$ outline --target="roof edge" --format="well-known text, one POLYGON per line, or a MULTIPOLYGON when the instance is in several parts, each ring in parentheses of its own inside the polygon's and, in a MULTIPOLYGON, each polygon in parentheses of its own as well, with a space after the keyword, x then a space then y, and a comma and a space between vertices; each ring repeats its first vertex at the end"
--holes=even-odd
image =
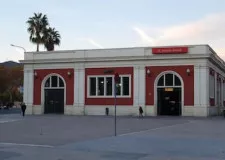
POLYGON ((152 48, 169 47, 179 47, 183 46, 186 47, 201 46, 207 46, 209 47, 215 52, 208 44, 199 44, 195 45, 193 44, 191 45, 168 45, 154 46, 150 46, 134 47, 123 47, 119 48, 121 47, 109 48, 105 48, 89 49, 83 49, 67 50, 63 50, 47 51, 43 51, 35 52, 37 51, 24 52, 27 53, 66 53, 71 52, 84 51, 82 52, 88 51, 103 50, 108 50, 123 49, 139 49, 152 48))

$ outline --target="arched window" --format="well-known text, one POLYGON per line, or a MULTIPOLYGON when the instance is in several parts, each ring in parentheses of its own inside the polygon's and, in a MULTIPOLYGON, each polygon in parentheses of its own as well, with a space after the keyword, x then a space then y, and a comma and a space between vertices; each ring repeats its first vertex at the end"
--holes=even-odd
POLYGON ((174 87, 181 87, 181 81, 179 77, 172 73, 167 73, 163 75, 159 78, 157 86, 160 87, 169 87, 167 86, 174 87))
POLYGON ((44 87, 44 88, 48 89, 53 88, 64 88, 64 86, 65 86, 63 81, 62 78, 56 75, 54 75, 50 77, 46 80, 44 87))

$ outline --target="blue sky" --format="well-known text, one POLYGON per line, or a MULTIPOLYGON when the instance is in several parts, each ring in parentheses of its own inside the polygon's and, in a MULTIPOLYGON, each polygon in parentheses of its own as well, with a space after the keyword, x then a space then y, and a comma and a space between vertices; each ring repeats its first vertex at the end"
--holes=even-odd
POLYGON ((10 0, 4 1, 2 0, 0 10, 1 19, 0 34, 2 36, 1 45, 0 62, 8 60, 13 60, 17 61, 23 58, 23 50, 9 46, 12 44, 23 46, 28 51, 34 51, 37 47, 29 42, 29 35, 27 32, 27 27, 26 20, 36 12, 40 12, 47 14, 51 26, 55 27, 60 33, 62 37, 60 47, 56 47, 57 50, 103 48, 126 47, 144 46, 167 45, 198 44, 208 44, 212 46, 221 57, 225 59, 225 32, 225 0, 135 0, 65 0, 61 1, 53 0, 39 0, 35 5, 35 1, 25 0, 10 0))

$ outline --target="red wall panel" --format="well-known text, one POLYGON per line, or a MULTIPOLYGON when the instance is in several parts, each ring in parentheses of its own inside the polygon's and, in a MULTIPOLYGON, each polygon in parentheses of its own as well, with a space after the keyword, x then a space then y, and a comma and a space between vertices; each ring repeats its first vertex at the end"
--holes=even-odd
POLYGON ((107 98, 88 98, 87 95, 87 85, 88 87, 87 80, 87 76, 94 75, 114 75, 114 73, 109 73, 105 74, 104 72, 107 70, 114 70, 115 73, 116 71, 119 75, 126 74, 130 74, 131 76, 131 97, 127 98, 117 98, 117 105, 133 105, 133 67, 118 67, 114 68, 86 68, 85 71, 85 105, 114 105, 114 99, 113 97, 107 98))
POLYGON ((48 75, 53 73, 61 75, 64 79, 66 83, 66 105, 73 105, 74 101, 74 70, 72 69, 44 69, 42 70, 34 70, 36 71, 33 71, 37 73, 37 77, 34 77, 34 95, 33 99, 34 101, 34 105, 40 105, 41 103, 41 87, 43 79, 48 75), (68 70, 71 74, 70 78, 67 74, 68 70))
POLYGON ((154 105, 154 83, 157 76, 161 73, 165 71, 173 71, 177 73, 182 77, 184 85, 184 105, 194 105, 194 66, 192 65, 186 65, 184 66, 156 66, 146 67, 146 72, 148 68, 151 72, 150 76, 147 75, 146 78, 146 105, 154 105), (189 67, 190 71, 190 75, 188 76, 186 72, 186 71, 189 67))

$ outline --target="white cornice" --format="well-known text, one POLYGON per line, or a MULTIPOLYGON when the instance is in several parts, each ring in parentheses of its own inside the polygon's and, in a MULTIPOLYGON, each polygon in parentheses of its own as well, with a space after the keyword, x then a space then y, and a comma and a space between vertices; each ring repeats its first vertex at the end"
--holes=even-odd
POLYGON ((31 53, 38 54, 42 54, 57 53, 55 54, 60 53, 70 53, 81 52, 92 51, 96 51, 113 50, 125 50, 129 49, 127 50, 134 49, 145 49, 158 48, 165 47, 163 48, 176 47, 181 47, 181 46, 185 47, 189 47, 192 48, 190 47, 203 46, 207 46, 211 48, 208 44, 200 44, 196 45, 173 45, 157 46, 151 46, 135 47, 129 47, 113 48, 106 48, 90 49, 84 49, 68 50, 63 50, 51 51, 47 51, 31 52, 25 52, 29 54, 29 53, 33 54, 31 53))
POLYGON ((117 61, 134 61, 153 60, 161 60, 186 59, 197 59, 208 58, 211 56, 209 55, 196 54, 194 55, 167 55, 169 56, 165 55, 147 56, 135 56, 111 57, 106 57, 88 58, 74 58, 56 59, 52 59, 28 60, 24 60, 20 61, 21 63, 26 64, 36 64, 55 63, 75 63, 94 62, 104 62, 108 61, 112 62, 117 61))
POLYGON ((215 54, 211 54, 209 58, 209 61, 214 64, 214 65, 220 69, 224 72, 225 72, 225 66, 224 61, 220 61, 222 60, 217 58, 219 57, 215 56, 215 54))

